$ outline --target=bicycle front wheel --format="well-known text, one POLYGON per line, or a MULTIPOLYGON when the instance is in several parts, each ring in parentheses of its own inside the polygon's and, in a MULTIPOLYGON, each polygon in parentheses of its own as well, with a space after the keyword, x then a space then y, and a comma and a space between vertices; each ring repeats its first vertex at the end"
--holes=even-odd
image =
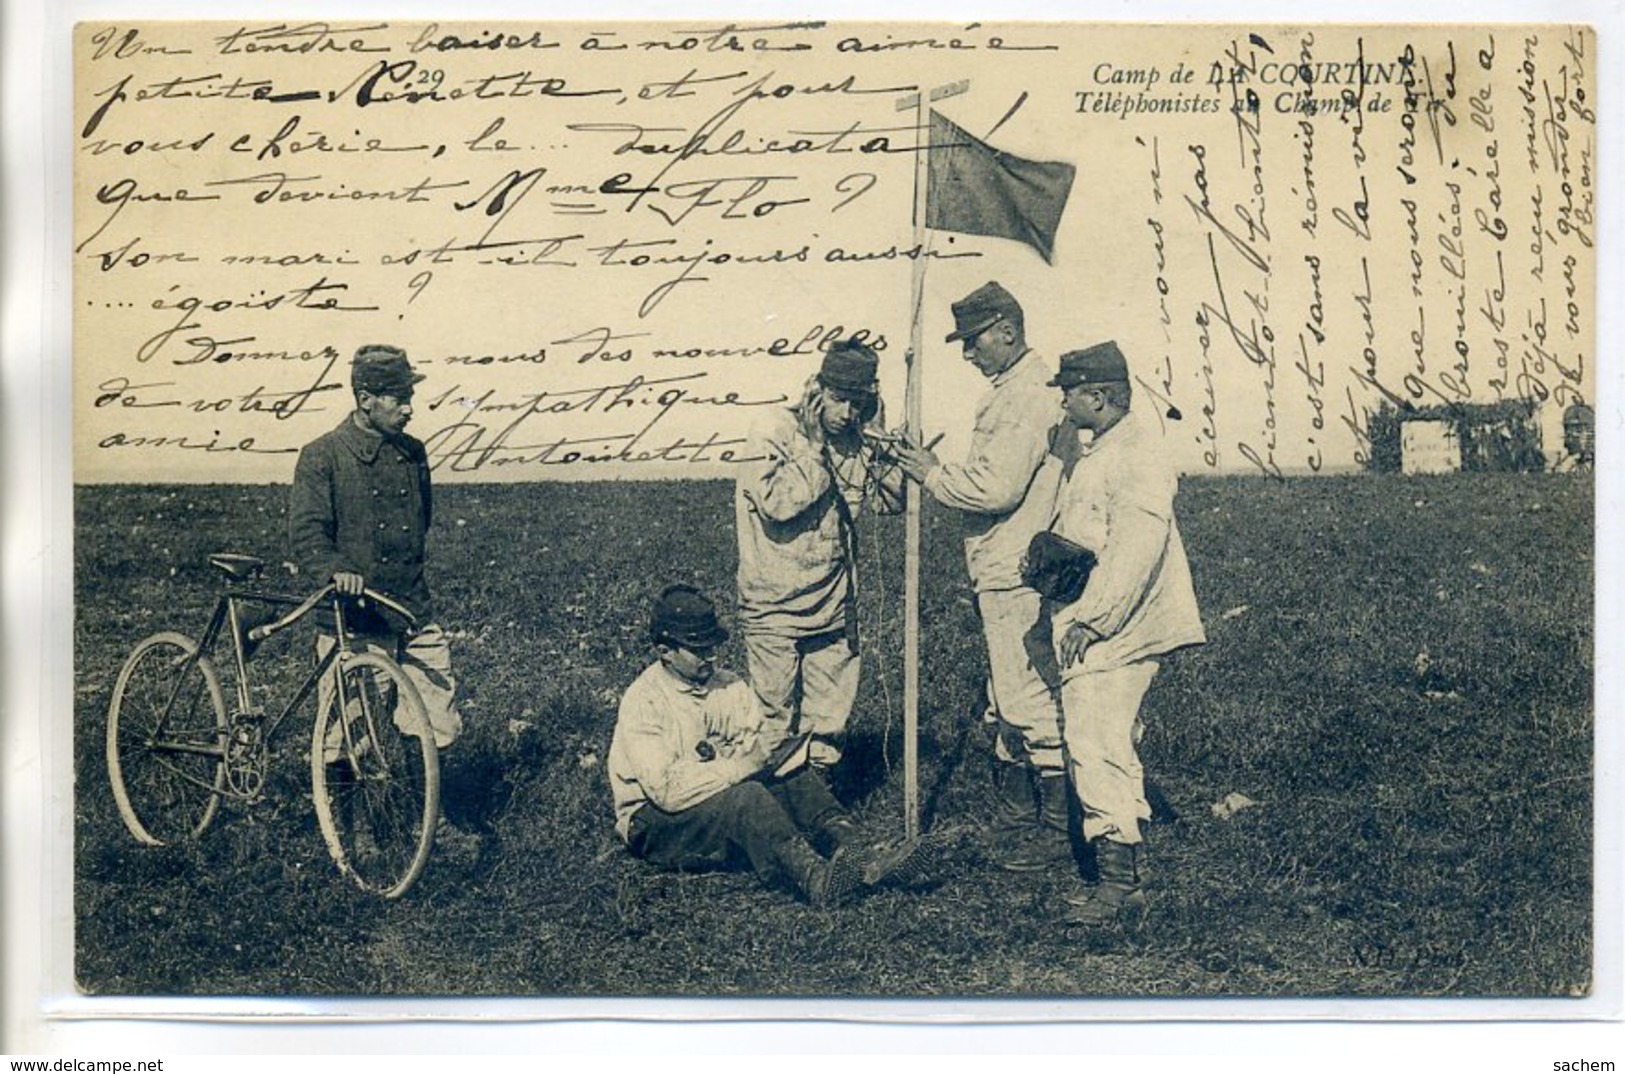
POLYGON ((334 694, 316 720, 311 748, 311 772, 318 823, 335 865, 364 889, 390 899, 402 896, 424 870, 432 846, 439 809, 438 753, 421 698, 396 662, 380 653, 355 653, 337 661, 334 694))
POLYGON ((107 768, 117 808, 125 825, 136 839, 147 846, 163 846, 198 837, 215 817, 225 785, 224 748, 227 733, 227 711, 218 676, 207 658, 197 654, 197 644, 179 633, 165 632, 143 639, 130 654, 118 675, 108 711, 105 745, 107 768))

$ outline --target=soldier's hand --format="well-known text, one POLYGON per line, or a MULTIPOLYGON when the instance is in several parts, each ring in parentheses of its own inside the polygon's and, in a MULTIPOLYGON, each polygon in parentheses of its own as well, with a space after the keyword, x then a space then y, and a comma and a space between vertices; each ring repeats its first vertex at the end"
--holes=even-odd
POLYGON ((1073 623, 1061 640, 1058 651, 1059 662, 1062 668, 1070 667, 1082 661, 1089 645, 1096 637, 1095 633, 1082 623, 1073 623))
POLYGON ((921 446, 906 435, 891 446, 891 454, 896 458, 907 476, 918 482, 924 482, 926 478, 940 463, 934 453, 928 448, 921 446))
POLYGON ((1068 419, 1064 419, 1050 429, 1048 451, 1062 462, 1069 472, 1081 455, 1082 442, 1079 428, 1068 419))
POLYGON ((765 757, 760 772, 765 778, 782 778, 806 764, 810 755, 811 735, 805 733, 787 737, 765 757))
POLYGON ((332 580, 335 587, 339 593, 348 596, 358 596, 362 594, 364 587, 364 577, 360 573, 349 571, 338 571, 333 574, 332 580))
POLYGON ((815 445, 822 445, 826 438, 823 417, 824 392, 815 374, 808 379, 798 411, 802 433, 815 445))

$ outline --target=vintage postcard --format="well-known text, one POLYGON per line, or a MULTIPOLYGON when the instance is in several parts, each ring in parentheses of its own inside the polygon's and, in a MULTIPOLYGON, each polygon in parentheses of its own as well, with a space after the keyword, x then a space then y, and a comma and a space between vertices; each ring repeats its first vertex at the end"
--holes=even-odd
POLYGON ((1513 997, 1550 1000, 1553 1018, 1594 993, 1594 545, 1599 79, 1596 31, 1584 25, 1129 24, 1038 22, 482 22, 442 20, 84 21, 73 35, 74 979, 87 996, 960 997, 1513 997))

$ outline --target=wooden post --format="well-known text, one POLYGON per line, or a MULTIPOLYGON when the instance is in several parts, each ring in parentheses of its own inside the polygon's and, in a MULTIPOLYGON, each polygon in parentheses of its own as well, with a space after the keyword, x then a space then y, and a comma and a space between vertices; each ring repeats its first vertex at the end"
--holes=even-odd
MULTIPOLYGON (((904 718, 904 792, 905 834, 908 839, 918 838, 920 824, 918 763, 920 631, 919 616, 920 588, 921 503, 925 491, 917 487, 909 492, 905 512, 904 718)), ((922 318, 928 234, 925 225, 925 203, 929 161, 929 118, 926 93, 913 93, 897 101, 897 110, 914 109, 916 118, 916 145, 912 219, 917 255, 913 258, 910 301, 911 321, 910 347, 906 355, 905 425, 912 440, 923 443, 922 318)), ((928 95, 931 102, 964 93, 970 87, 967 80, 933 88, 928 95)))

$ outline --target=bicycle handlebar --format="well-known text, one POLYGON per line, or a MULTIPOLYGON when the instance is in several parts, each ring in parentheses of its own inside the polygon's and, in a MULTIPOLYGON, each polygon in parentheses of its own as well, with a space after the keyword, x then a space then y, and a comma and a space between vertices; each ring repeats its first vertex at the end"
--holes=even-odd
MULTIPOLYGON (((325 600, 337 593, 335 585, 329 583, 309 596, 288 613, 273 622, 252 628, 246 633, 247 640, 253 643, 260 643, 306 616, 325 600)), ((349 598, 360 602, 371 601, 402 618, 412 630, 418 626, 416 616, 408 609, 387 595, 365 587, 359 597, 349 598)))

